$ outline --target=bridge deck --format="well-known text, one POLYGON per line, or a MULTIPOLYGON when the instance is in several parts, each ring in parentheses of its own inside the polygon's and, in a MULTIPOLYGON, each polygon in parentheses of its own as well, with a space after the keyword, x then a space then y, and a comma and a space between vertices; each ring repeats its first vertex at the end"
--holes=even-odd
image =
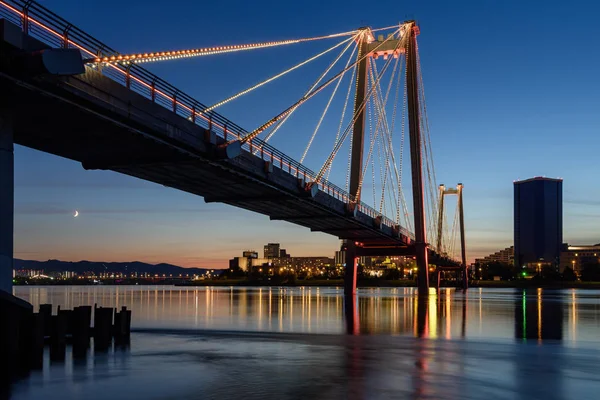
POLYGON ((107 169, 154 182, 201 196, 208 202, 222 202, 307 227, 314 231, 321 231, 332 234, 342 239, 354 239, 366 242, 406 244, 410 239, 405 236, 394 234, 391 226, 375 227, 375 218, 360 213, 355 217, 347 215, 344 202, 320 190, 313 199, 302 185, 302 180, 275 166, 269 171, 267 162, 245 150, 236 159, 224 160, 216 156, 217 148, 224 140, 180 116, 122 86, 89 67, 84 75, 64 78, 48 77, 31 79, 17 78, 0 69, 3 90, 0 96, 0 106, 12 116, 15 133, 15 143, 80 162, 88 169, 107 169))
MULTIPOLYGON (((87 67, 84 75, 62 78, 46 76, 33 78, 18 76, 0 63, 0 111, 12 117, 15 143, 80 162, 84 168, 111 170, 201 196, 208 202, 221 202, 269 216, 274 220, 284 220, 345 239, 356 240, 370 247, 379 246, 408 250, 412 240, 395 227, 379 222, 375 215, 368 215, 360 211, 353 215, 348 214, 345 202, 333 194, 320 191, 313 197, 305 189, 303 179, 264 160, 262 156, 243 149, 241 155, 232 159, 224 159, 218 156, 220 145, 224 143, 224 139, 164 107, 108 78, 98 71, 87 67)), ((42 43, 32 39, 27 42, 30 50, 47 47, 42 43)), ((0 48, 0 57, 10 57, 12 50, 4 46, 0 48)))

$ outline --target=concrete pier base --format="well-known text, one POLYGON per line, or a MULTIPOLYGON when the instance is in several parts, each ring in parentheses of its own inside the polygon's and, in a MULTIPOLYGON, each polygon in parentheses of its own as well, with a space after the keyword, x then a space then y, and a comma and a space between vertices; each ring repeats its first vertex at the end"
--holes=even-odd
POLYGON ((357 278, 358 260, 355 242, 349 240, 346 247, 346 261, 344 281, 344 298, 345 318, 348 334, 355 335, 359 334, 359 319, 356 290, 357 286, 357 278))
POLYGON ((352 241, 348 241, 346 248, 346 255, 345 259, 346 263, 345 269, 344 284, 344 295, 347 297, 353 297, 356 293, 357 279, 358 259, 356 253, 356 244, 352 241))
POLYGON ((12 293, 13 251, 14 201, 14 156, 13 131, 10 118, 0 113, 0 290, 10 293, 12 293))

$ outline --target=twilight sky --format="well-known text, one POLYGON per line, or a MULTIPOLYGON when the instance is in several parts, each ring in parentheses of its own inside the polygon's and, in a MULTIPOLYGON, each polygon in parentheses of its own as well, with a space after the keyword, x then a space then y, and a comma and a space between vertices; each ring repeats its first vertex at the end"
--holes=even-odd
MULTIPOLYGON (((438 182, 453 185, 458 181, 465 184, 467 242, 469 259, 512 245, 512 181, 539 175, 564 178, 564 240, 575 245, 599 243, 598 223, 600 216, 597 151, 600 144, 600 78, 600 53, 597 49, 599 7, 591 1, 547 1, 543 3, 504 0, 395 2, 319 1, 284 2, 254 1, 172 2, 141 0, 66 1, 43 0, 45 6, 121 52, 157 51, 315 36, 351 30, 361 26, 383 27, 410 18, 418 19, 421 29, 419 45, 438 182)), ((277 240, 293 255, 332 255, 339 246, 338 239, 283 222, 271 222, 264 216, 220 204, 207 204, 199 197, 107 171, 84 171, 78 163, 17 146, 15 150, 15 258, 38 259, 168 262, 184 266, 225 267, 227 260, 245 249, 261 250, 264 243, 277 240), (81 217, 71 217, 76 208, 81 217)), ((222 55, 153 65, 149 68, 205 104, 211 104, 262 80, 336 43, 331 41, 229 55, 222 55)), ((220 112, 249 131, 290 105, 327 65, 319 62, 307 70, 221 108, 220 112)), ((298 159, 328 95, 306 110, 311 119, 298 118, 290 132, 274 139, 273 144, 298 159)), ((306 164, 317 170, 330 146, 318 146, 306 164)), ((343 186, 343 165, 332 173, 332 181, 343 186)), ((323 131, 335 132, 337 121, 324 121, 323 131)))

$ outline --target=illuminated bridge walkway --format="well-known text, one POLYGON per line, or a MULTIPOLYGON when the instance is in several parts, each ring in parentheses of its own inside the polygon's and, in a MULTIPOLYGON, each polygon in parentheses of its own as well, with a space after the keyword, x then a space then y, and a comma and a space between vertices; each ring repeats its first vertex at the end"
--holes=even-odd
POLYGON ((418 26, 412 21, 379 29, 364 28, 332 35, 280 41, 123 55, 33 1, 0 0, 0 153, 2 158, 0 208, 0 266, 6 291, 7 274, 12 263, 13 163, 13 143, 81 162, 84 168, 111 170, 202 196, 206 202, 221 202, 269 216, 273 220, 283 220, 346 240, 346 294, 353 294, 356 286, 356 259, 363 255, 408 255, 417 259, 419 288, 426 292, 432 267, 466 270, 461 184, 450 190, 436 184, 417 45, 418 26), (266 51, 272 47, 311 45, 329 41, 336 43, 301 62, 208 107, 139 65, 143 63, 172 62, 180 58, 211 57, 234 52, 266 51), (250 132, 214 111, 304 66, 329 55, 334 59, 296 101, 269 113, 274 116, 250 132), (307 102, 320 97, 326 105, 305 137, 308 145, 292 158, 268 143, 278 131, 285 136, 285 124, 307 102), (452 230, 445 225, 444 194, 458 194, 457 211, 452 230), (336 105, 340 109, 332 125, 339 129, 328 137, 318 135, 322 122, 331 116, 336 105), (309 170, 307 163, 316 148, 328 148, 327 154, 309 170), (403 163, 412 173, 407 185, 402 179, 403 163), (403 182, 412 194, 412 201, 405 201, 403 182), (410 157, 402 157, 405 141, 409 143, 410 157), (458 229, 461 234, 461 245, 454 245, 458 229), (345 189, 331 182, 345 180, 345 189), (372 194, 371 205, 365 200, 372 194))

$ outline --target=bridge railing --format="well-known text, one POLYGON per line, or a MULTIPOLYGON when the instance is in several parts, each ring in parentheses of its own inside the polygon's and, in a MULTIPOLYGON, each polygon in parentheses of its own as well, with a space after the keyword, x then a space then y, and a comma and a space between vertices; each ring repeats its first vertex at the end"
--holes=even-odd
MULTIPOLYGON (((118 63, 109 63, 95 67, 108 77, 143 96, 204 128, 208 129, 226 140, 233 140, 246 136, 248 132, 236 124, 214 111, 205 112, 206 106, 161 78, 136 64, 118 63)), ((106 57, 117 56, 118 52, 70 23, 61 17, 34 1, 26 0, 0 0, 0 16, 21 27, 24 32, 52 47, 59 48, 76 48, 80 50, 84 58, 106 57)), ((244 149, 294 176, 307 182, 316 181, 316 173, 262 140, 256 138, 243 144, 244 149)), ((350 195, 344 190, 329 181, 321 179, 318 184, 320 190, 346 203, 350 201, 350 195)), ((378 211, 361 201, 359 211, 374 218, 381 216, 378 211)), ((394 226, 396 222, 382 215, 382 222, 389 226, 394 226)), ((404 228, 400 228, 403 234, 411 238, 414 236, 404 228)))

